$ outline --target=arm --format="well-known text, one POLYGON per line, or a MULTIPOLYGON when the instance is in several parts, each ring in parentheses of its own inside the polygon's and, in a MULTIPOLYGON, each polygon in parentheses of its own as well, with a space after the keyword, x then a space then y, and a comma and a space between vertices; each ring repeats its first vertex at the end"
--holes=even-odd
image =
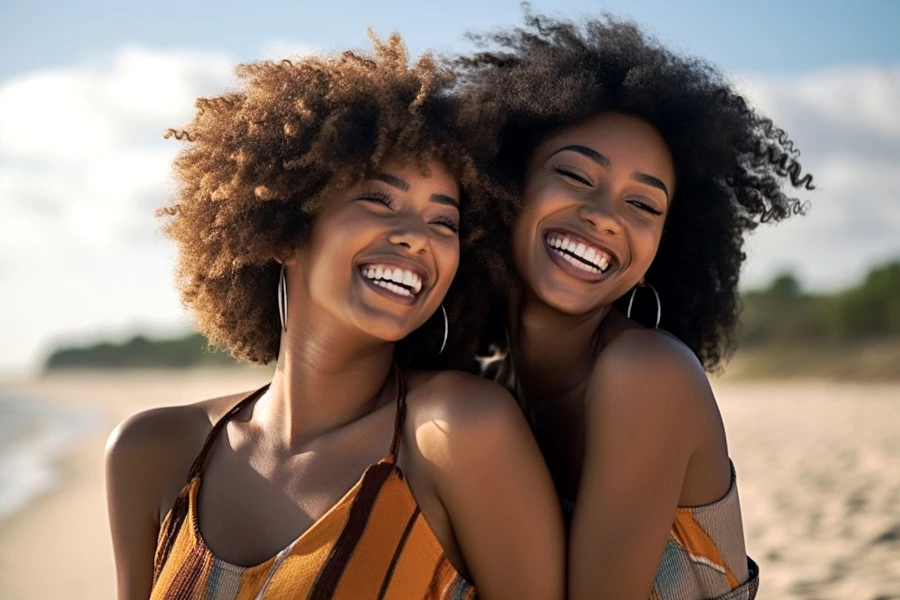
POLYGON ((183 419, 177 409, 169 408, 142 412, 127 419, 115 428, 107 441, 105 458, 107 505, 114 553, 117 582, 117 596, 119 600, 145 600, 150 596, 152 581, 154 556, 159 528, 159 513, 165 496, 170 505, 178 491, 172 492, 174 471, 188 472, 177 456, 178 442, 184 432, 183 419))
POLYGON ((598 359, 589 383, 585 407, 585 451, 583 468, 569 543, 568 593, 573 600, 588 599, 647 600, 672 524, 690 459, 700 444, 710 420, 708 414, 715 403, 704 372, 691 352, 678 342, 654 332, 637 331, 611 344, 598 359))
POLYGON ((448 514, 459 546, 480 598, 485 600, 508 599, 527 599, 552 600, 564 596, 564 537, 560 506, 550 477, 539 450, 521 411, 511 396, 501 386, 466 375, 453 383, 452 410, 448 411, 443 438, 444 451, 436 459, 436 483, 438 495, 448 514))

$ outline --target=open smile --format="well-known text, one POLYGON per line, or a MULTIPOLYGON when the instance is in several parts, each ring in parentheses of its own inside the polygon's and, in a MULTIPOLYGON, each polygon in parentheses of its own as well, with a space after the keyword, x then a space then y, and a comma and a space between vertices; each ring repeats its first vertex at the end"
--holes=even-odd
POLYGON ((604 280, 612 271, 617 262, 615 256, 609 251, 584 238, 565 231, 553 230, 547 232, 544 236, 544 245, 548 254, 555 264, 569 274, 584 281, 597 282, 604 280))
POLYGON ((366 285, 374 291, 385 297, 406 305, 411 305, 415 303, 423 289, 423 276, 415 270, 398 265, 378 262, 380 263, 367 263, 359 266, 359 272, 366 285))

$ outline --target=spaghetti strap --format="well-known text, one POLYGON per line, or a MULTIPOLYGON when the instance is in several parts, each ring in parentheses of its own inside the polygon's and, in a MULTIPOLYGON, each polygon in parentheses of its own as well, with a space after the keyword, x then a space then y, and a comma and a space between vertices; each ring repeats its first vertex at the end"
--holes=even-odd
POLYGON ((388 461, 392 463, 396 462, 405 421, 406 409, 406 383, 405 378, 398 364, 394 361, 392 369, 394 374, 396 401, 397 406, 393 436, 389 454, 388 461))
MULTIPOLYGON (((201 475, 205 468, 213 444, 221 431, 234 416, 250 403, 257 399, 268 390, 270 384, 267 384, 244 397, 216 422, 208 434, 200 451, 192 465, 188 474, 187 483, 201 475)), ((406 404, 405 406, 406 386, 405 378, 399 366, 395 361, 392 366, 396 390, 395 394, 397 409, 393 435, 389 455, 390 462, 394 462, 397 456, 405 420, 406 404)))
POLYGON ((201 475, 207 463, 209 454, 213 444, 221 431, 234 416, 251 402, 257 399, 268 390, 270 384, 267 383, 260 388, 244 397, 216 422, 208 434, 205 440, 202 448, 192 465, 187 478, 188 482, 201 475))
POLYGON ((176 538, 188 513, 189 505, 189 490, 194 479, 200 477, 207 463, 210 450, 218 435, 232 417, 249 403, 257 399, 268 389, 270 384, 266 384, 242 399, 217 421, 207 435, 202 448, 192 465, 188 474, 187 482, 180 492, 162 525, 154 558, 153 585, 155 586, 163 567, 169 556, 176 538))
MULTIPOLYGON (((214 441, 229 420, 265 391, 265 387, 244 398, 214 424, 191 471, 196 476, 182 491, 163 521, 155 552, 151 599, 186 600, 199 597, 216 600, 250 597, 285 600, 289 598, 326 599, 416 597, 437 600, 475 600, 475 589, 456 570, 445 555, 437 538, 424 517, 408 484, 395 462, 404 430, 407 384, 399 365, 392 364, 396 406, 393 437, 389 454, 367 467, 356 484, 334 505, 284 549, 264 561, 250 567, 241 567, 217 557, 202 538, 197 512, 197 501, 204 469, 214 441)), ((388 409, 381 400, 392 375, 387 374, 376 399, 380 411, 388 409)))

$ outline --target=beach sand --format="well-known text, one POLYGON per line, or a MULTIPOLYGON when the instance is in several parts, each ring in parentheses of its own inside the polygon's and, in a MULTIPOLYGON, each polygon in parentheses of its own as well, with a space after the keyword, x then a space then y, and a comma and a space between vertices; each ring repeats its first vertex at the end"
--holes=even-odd
MULTIPOLYGON (((715 382, 715 387, 725 421, 732 457, 736 465, 749 552, 762 567, 761 600, 799 599, 884 600, 900 597, 900 385, 876 386, 806 382, 749 383, 715 382)), ((62 374, 31 381, 0 382, 1 391, 55 405, 95 412, 97 426, 73 445, 59 463, 61 485, 31 502, 27 509, 0 523, 0 578, 3 600, 114 598, 113 562, 106 517, 103 481, 103 449, 106 438, 116 423, 136 411, 159 405, 183 403, 258 386, 270 376, 267 370, 227 370, 174 373, 62 374)))
POLYGON ((29 507, 0 524, 0 596, 4 600, 115 599, 113 558, 106 513, 103 455, 106 439, 116 424, 135 412, 158 406, 186 403, 237 391, 253 389, 266 382, 271 375, 267 369, 224 369, 212 371, 121 373, 72 373, 49 376, 32 381, 5 381, 0 384, 3 393, 62 407, 82 409, 96 414, 95 427, 74 444, 59 462, 59 486, 31 502, 29 507))

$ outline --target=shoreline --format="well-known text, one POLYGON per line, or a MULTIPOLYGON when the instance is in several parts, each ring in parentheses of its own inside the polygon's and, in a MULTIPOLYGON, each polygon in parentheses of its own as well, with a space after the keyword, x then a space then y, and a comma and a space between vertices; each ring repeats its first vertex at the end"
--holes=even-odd
MULTIPOLYGON (((862 384, 816 380, 735 381, 727 378, 711 380, 725 423, 730 451, 736 465, 748 552, 761 566, 761 598, 798 600, 889 597, 900 588, 900 426, 900 385, 885 383, 862 384)), ((181 404, 258 387, 272 377, 269 369, 251 368, 168 372, 75 372, 54 374, 40 378, 0 381, 2 394, 51 406, 97 414, 92 427, 67 446, 53 462, 58 484, 0 523, 0 575, 5 597, 26 600, 53 598, 90 599, 115 597, 114 565, 106 515, 103 463, 104 446, 112 427, 131 414, 155 406, 181 404)))
POLYGON ((0 381, 2 392, 23 402, 34 401, 45 407, 92 413, 95 417, 89 429, 83 431, 51 459, 55 485, 30 499, 24 507, 0 522, 0 576, 6 597, 24 600, 55 598, 115 598, 113 557, 106 513, 103 465, 105 443, 114 426, 133 413, 157 406, 187 403, 260 386, 270 378, 270 370, 250 368, 175 372, 74 372, 54 374, 32 379, 0 381))

